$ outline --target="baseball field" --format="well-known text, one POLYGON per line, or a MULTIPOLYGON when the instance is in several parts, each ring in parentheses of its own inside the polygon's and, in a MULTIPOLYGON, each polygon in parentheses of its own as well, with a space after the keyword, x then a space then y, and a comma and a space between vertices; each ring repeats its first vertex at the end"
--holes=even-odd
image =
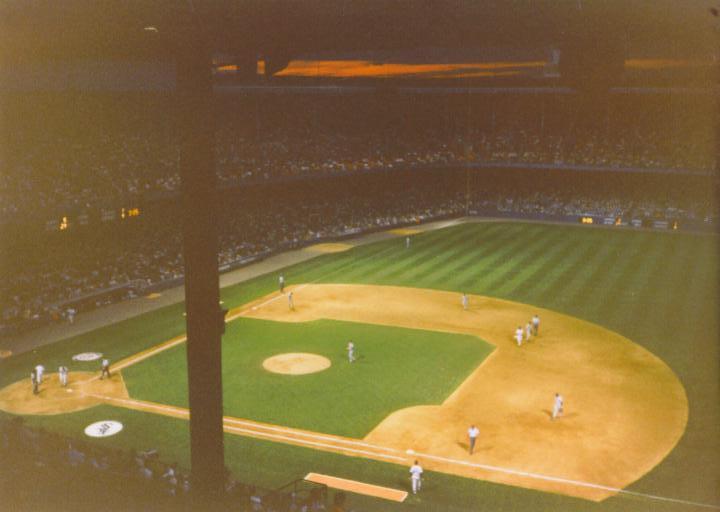
MULTIPOLYGON (((400 503, 358 494, 351 501, 358 510, 490 510, 671 511, 720 510, 720 362, 718 314, 718 237, 713 235, 499 221, 466 223, 431 231, 416 229, 395 230, 378 243, 324 244, 306 249, 318 256, 282 270, 288 286, 279 292, 277 271, 222 290, 223 305, 230 309, 223 345, 223 369, 226 463, 239 480, 272 489, 312 472, 407 491, 409 487, 408 466, 417 458, 426 470, 422 492, 400 503), (536 314, 541 318, 539 334, 518 347, 512 335, 536 314), (475 423, 481 432, 474 454, 468 454, 467 428, 475 423), (554 393, 565 398, 564 415, 551 420, 554 393), (355 343, 355 362, 348 362, 347 342, 355 343), (461 304, 462 292, 470 296, 467 310, 461 304)), ((118 435, 91 440, 109 447, 159 450, 163 459, 189 466, 187 393, 183 307, 179 303, 1 361, 0 415, 23 414, 31 424, 81 437, 86 426, 98 420, 117 420, 125 426, 118 435), (69 389, 60 388, 53 373, 39 396, 33 396, 27 375, 38 361, 53 370, 63 363, 71 368, 69 389), (114 377, 100 381, 97 361, 71 361, 73 354, 98 351, 113 362, 114 377)))

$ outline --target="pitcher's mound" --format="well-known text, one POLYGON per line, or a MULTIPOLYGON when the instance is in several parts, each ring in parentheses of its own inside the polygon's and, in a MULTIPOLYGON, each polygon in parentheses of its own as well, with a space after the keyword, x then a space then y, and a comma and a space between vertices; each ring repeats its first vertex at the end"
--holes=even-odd
POLYGON ((313 373, 325 370, 332 365, 328 358, 316 354, 306 353, 284 353, 266 359, 263 363, 263 367, 270 372, 291 375, 297 375, 313 373))

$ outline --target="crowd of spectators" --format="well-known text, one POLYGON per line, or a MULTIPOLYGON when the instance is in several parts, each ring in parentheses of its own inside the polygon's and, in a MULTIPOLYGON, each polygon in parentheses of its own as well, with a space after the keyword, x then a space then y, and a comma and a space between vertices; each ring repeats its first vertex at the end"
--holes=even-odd
MULTIPOLYGON (((102 306, 107 303, 134 297, 136 292, 164 282, 173 282, 183 276, 182 237, 177 227, 167 223, 155 223, 144 228, 139 227, 127 236, 119 237, 113 233, 106 239, 94 243, 70 244, 40 258, 34 263, 24 261, 0 283, 0 332, 66 318, 70 300, 91 296, 91 302, 85 301, 80 309, 102 306), (97 293, 108 289, 111 293, 97 293)), ((463 208, 458 199, 442 200, 426 192, 423 196, 407 195, 404 201, 393 201, 389 197, 371 199, 360 197, 341 202, 331 201, 307 203, 297 202, 290 204, 278 202, 268 208, 230 212, 223 221, 220 234, 219 265, 224 268, 238 261, 300 246, 322 239, 337 237, 385 227, 421 222, 428 219, 458 214, 463 208)))
MULTIPOLYGON (((467 197, 462 190, 439 191, 427 186, 399 194, 390 190, 373 195, 358 194, 339 199, 330 197, 309 201, 300 199, 265 202, 261 200, 254 206, 247 203, 242 210, 227 209, 221 224, 218 264, 223 271, 244 262, 326 239, 332 239, 380 229, 423 222, 431 219, 462 216, 468 211, 486 215, 531 215, 550 218, 590 216, 646 220, 693 221, 713 226, 718 216, 711 204, 634 197, 626 194, 591 193, 568 187, 545 191, 529 186, 520 189, 509 185, 480 188, 467 197)), ((79 244, 67 243, 33 262, 25 261, 0 282, 0 332, 27 328, 50 321, 68 320, 68 309, 83 310, 134 297, 145 290, 166 283, 178 283, 183 274, 182 239, 177 226, 167 222, 152 222, 129 229, 123 237, 112 231, 109 238, 79 244)))
MULTIPOLYGON (((167 511, 199 510, 192 506, 191 483, 188 472, 179 468, 176 463, 164 461, 157 450, 138 451, 114 449, 100 446, 96 443, 69 438, 58 433, 30 427, 22 417, 0 420, 0 459, 4 465, 0 475, 0 493, 4 498, 8 510, 73 510, 78 512, 104 510, 167 511)), ((326 510, 348 510, 344 507, 331 508, 325 488, 315 487, 308 489, 290 488, 286 490, 272 491, 237 481, 227 469, 223 494, 220 498, 222 509, 243 512, 314 512, 326 510)), ((337 493, 334 502, 343 502, 344 494, 337 493)))
MULTIPOLYGON (((650 130, 620 129, 607 133, 586 130, 571 134, 557 134, 523 128, 506 128, 489 131, 472 130, 460 136, 432 128, 397 131, 368 131, 361 134, 319 128, 277 127, 254 136, 244 135, 230 125, 221 125, 216 134, 216 170, 221 186, 231 186, 250 181, 263 181, 322 174, 417 168, 436 166, 535 164, 562 167, 584 166, 606 169, 627 168, 705 172, 715 170, 716 160, 707 141, 682 141, 668 134, 650 130)), ((17 151, 9 151, 0 159, 0 221, 30 213, 47 212, 53 215, 112 206, 137 204, 138 200, 179 191, 178 148, 175 140, 169 133, 138 129, 131 132, 99 130, 93 137, 80 138, 58 134, 51 137, 16 141, 17 151)), ((14 139, 23 139, 23 133, 13 134, 14 139)))

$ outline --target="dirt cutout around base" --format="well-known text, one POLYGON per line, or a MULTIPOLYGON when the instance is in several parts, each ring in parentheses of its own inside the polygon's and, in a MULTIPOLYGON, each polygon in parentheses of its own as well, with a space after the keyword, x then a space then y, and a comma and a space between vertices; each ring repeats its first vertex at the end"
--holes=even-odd
POLYGON ((70 372, 68 376, 68 384, 64 388, 60 383, 58 373, 45 374, 37 396, 33 394, 30 378, 14 383, 0 390, 0 409, 13 414, 54 415, 83 410, 104 403, 96 396, 110 396, 127 398, 129 396, 122 376, 119 372, 114 373, 111 378, 100 380, 98 372, 70 372))
POLYGON ((342 243, 320 243, 305 248, 304 251, 310 252, 321 253, 337 253, 346 251, 353 248, 354 246, 350 244, 342 243))
POLYGON ((406 236, 418 234, 423 232, 424 231, 420 229, 410 228, 395 228, 397 229, 392 229, 387 232, 398 236, 406 236))
POLYGON ((248 310, 247 316, 277 321, 294 322, 331 319, 474 335, 496 346, 496 350, 440 405, 422 405, 393 412, 362 441, 401 453, 413 453, 427 469, 600 501, 616 493, 651 470, 667 456, 682 436, 688 419, 688 404, 684 388, 672 370, 658 357, 619 334, 580 319, 523 304, 481 296, 470 296, 470 310, 463 310, 459 293, 387 286, 314 284, 294 286, 295 310, 290 312, 284 302, 262 298, 255 302, 264 306, 248 310), (512 336, 518 325, 524 326, 537 312, 541 318, 540 335, 518 348, 512 336), (555 391, 565 397, 565 415, 554 421, 550 419, 555 391), (468 453, 467 428, 472 424, 479 426, 480 434, 473 456, 468 453))
POLYGON ((263 363, 263 367, 269 372, 290 375, 303 375, 323 371, 331 366, 331 361, 327 358, 320 355, 308 353, 284 353, 266 359, 263 363))

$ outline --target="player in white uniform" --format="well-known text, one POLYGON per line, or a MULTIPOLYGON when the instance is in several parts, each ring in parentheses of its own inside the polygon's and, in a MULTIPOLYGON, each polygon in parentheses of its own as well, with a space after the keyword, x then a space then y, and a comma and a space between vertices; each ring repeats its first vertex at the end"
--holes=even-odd
POLYGON ((467 310, 469 306, 469 299, 466 293, 463 293, 461 300, 462 305, 464 310, 467 310))
POLYGON ((539 315, 535 314, 532 319, 533 334, 534 336, 538 336, 540 322, 539 315))
POLYGON ((290 310, 294 310, 295 309, 294 306, 293 293, 291 290, 288 295, 288 305, 290 310))
POLYGON ((405 241, 406 243, 406 249, 409 249, 411 244, 411 240, 409 236, 407 236, 405 241))
POLYGON ((101 363, 101 374, 100 378, 101 380, 106 376, 108 377, 106 378, 111 378, 110 368, 110 364, 108 359, 103 359, 101 363))
POLYGON ((284 293, 285 281, 284 275, 282 274, 281 273, 278 280, 279 284, 279 287, 280 293, 284 293))
POLYGON ((37 364, 35 368, 36 372, 36 377, 38 385, 41 385, 42 383, 44 372, 45 367, 41 364, 37 364))
POLYGON ((472 426, 468 429, 469 447, 469 454, 472 455, 474 450, 475 444, 480 432, 478 428, 474 425, 470 425, 472 426))
POLYGON ((531 322, 529 322, 526 324, 525 331, 525 341, 528 342, 529 342, 532 334, 532 329, 531 322))
POLYGON ((521 326, 518 326, 518 327, 515 332, 515 338, 518 346, 521 346, 523 338, 523 330, 521 326))
POLYGON ((66 387, 68 382, 68 368, 65 366, 60 366, 58 369, 59 378, 61 386, 66 387))
POLYGON ((412 490, 413 494, 417 494, 417 491, 421 490, 422 480, 422 476, 423 470, 416 459, 409 471, 411 475, 411 482, 412 490))
POLYGON ((564 411, 563 407, 564 403, 563 396, 558 393, 555 394, 553 409, 552 414, 552 420, 554 420, 558 417, 562 415, 564 411))
POLYGON ((347 347, 348 356, 348 360, 351 364, 355 361, 354 350, 354 345, 352 341, 349 341, 347 347))

